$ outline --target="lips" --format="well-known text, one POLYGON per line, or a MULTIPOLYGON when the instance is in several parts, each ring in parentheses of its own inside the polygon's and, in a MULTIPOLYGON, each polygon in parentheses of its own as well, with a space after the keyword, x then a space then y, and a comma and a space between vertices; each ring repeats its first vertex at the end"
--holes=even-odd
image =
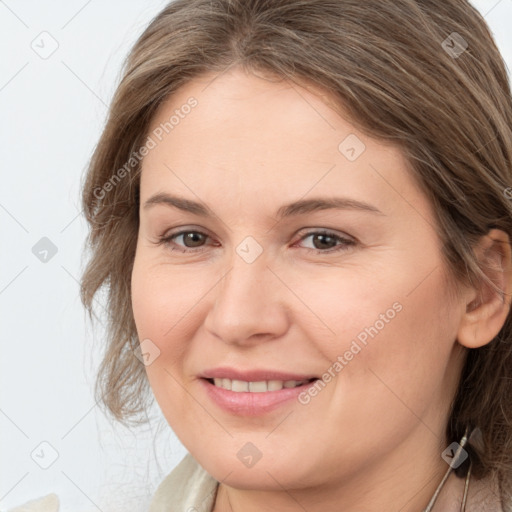
POLYGON ((253 370, 245 371, 228 368, 216 368, 202 372, 199 380, 208 397, 223 410, 239 416, 255 416, 264 414, 293 403, 301 392, 305 391, 317 377, 310 374, 300 374, 271 370, 253 370))

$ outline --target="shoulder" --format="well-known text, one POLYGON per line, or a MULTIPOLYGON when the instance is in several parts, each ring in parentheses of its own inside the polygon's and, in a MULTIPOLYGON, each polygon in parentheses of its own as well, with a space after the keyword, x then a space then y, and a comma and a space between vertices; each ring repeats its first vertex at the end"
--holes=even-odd
POLYGON ((189 510, 196 512, 212 512, 218 485, 218 482, 201 467, 191 454, 187 454, 184 458, 164 480, 159 485, 151 501, 150 505, 149 512, 169 512, 189 510))
MULTIPOLYGON (((187 454, 171 473, 161 482, 152 498, 148 512, 182 512, 186 510, 197 512, 212 512, 217 490, 218 482, 203 469, 191 455, 187 454)), ((5 512, 59 512, 60 506, 59 497, 55 494, 50 494, 33 500, 11 509, 5 512)))
POLYGON ((58 512, 60 504, 57 494, 48 494, 48 495, 29 501, 24 504, 8 510, 7 512, 58 512))
MULTIPOLYGON (((503 509, 501 502, 499 486, 494 478, 490 477, 486 477, 482 479, 477 479, 472 477, 469 483, 467 495, 467 504, 465 509, 468 512, 512 512, 509 508, 503 509)), ((436 506, 441 510, 447 512, 457 512, 461 510, 461 503, 465 488, 465 478, 459 478, 452 473, 445 489, 440 496, 439 503, 436 502, 436 506)))
POLYGON ((497 482, 495 478, 487 477, 480 480, 472 480, 470 486, 468 496, 468 503, 472 504, 472 508, 470 508, 470 512, 474 510, 476 512, 510 512, 510 509, 504 510, 501 503, 499 484, 497 482))

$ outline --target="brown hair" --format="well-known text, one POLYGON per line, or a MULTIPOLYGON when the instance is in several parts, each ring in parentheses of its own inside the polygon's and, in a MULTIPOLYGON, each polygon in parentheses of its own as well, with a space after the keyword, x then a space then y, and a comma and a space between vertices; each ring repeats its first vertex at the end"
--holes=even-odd
MULTIPOLYGON (((92 315, 95 295, 104 286, 107 293, 108 338, 96 386, 97 397, 115 418, 128 424, 139 417, 150 395, 144 367, 133 354, 138 342, 131 306, 130 280, 137 240, 140 169, 140 154, 151 118, 163 100, 196 76, 212 71, 220 73, 235 65, 254 73, 267 73, 304 85, 311 84, 330 93, 355 125, 369 135, 398 145, 407 157, 415 178, 434 206, 445 260, 455 283, 476 283, 486 279, 472 249, 477 240, 495 226, 512 236, 512 204, 505 190, 512 182, 512 100, 505 66, 483 18, 466 0, 178 0, 169 4, 149 25, 128 56, 121 81, 112 102, 108 121, 93 156, 83 186, 83 208, 91 228, 88 243, 92 253, 83 275, 81 293, 83 303, 92 315)), ((447 427, 448 442, 461 439, 467 425, 481 429, 482 446, 469 448, 476 477, 495 476, 500 484, 503 503, 512 497, 512 326, 510 313, 498 336, 483 348, 469 350, 447 427)))

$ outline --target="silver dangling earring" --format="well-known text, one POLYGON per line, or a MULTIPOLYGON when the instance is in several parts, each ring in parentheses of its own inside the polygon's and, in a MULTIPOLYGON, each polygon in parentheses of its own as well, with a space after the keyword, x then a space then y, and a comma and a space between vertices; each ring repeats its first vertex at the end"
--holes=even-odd
MULTIPOLYGON (((453 468, 450 466, 446 472, 442 480, 433 495, 427 506, 423 512, 432 512, 434 506, 441 491, 453 468)), ((469 487, 470 475, 471 475, 472 463, 470 458, 469 466, 465 480, 464 492, 463 493, 461 505, 460 512, 466 512, 466 505, 469 487)), ((467 426, 465 432, 459 443, 459 446, 454 456, 454 460, 457 460, 463 448, 468 442, 468 433, 469 429, 467 426)))

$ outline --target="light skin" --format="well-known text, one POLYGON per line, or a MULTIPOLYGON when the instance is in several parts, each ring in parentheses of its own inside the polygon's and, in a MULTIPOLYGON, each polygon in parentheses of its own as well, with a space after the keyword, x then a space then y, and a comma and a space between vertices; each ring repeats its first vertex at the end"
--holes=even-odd
MULTIPOLYGON (((199 104, 144 158, 141 177, 139 234, 132 278, 132 304, 139 340, 149 339, 160 349, 160 356, 146 368, 152 390, 170 426, 196 460, 220 482, 215 511, 323 511, 365 512, 386 510, 417 511, 425 507, 447 468, 440 455, 448 444, 444 434, 452 397, 456 390, 466 347, 476 348, 489 342, 501 330, 510 302, 467 286, 459 296, 450 291, 431 205, 412 179, 408 165, 400 151, 362 133, 325 103, 321 90, 247 74, 236 68, 220 75, 208 74, 186 84, 161 106, 152 121, 150 132, 194 96, 199 104), (321 375, 350 348, 351 342, 397 302, 403 307, 307 406, 295 400, 272 412, 256 417, 242 417, 219 408, 204 392, 197 374, 211 367, 259 368, 321 375), (327 199, 341 196, 369 204, 381 213, 360 209, 326 209, 278 218, 276 212, 285 204, 308 199, 327 199), (157 193, 171 194, 206 206, 213 215, 203 216, 161 203, 144 206, 157 193), (352 162, 337 147, 350 134, 356 135, 367 148, 352 162), (249 264, 235 250, 250 235, 264 251, 249 264), (249 441, 263 454, 251 469, 242 464, 236 453, 249 441), (159 237, 184 230, 202 233, 192 241, 178 235, 167 244, 158 244, 159 237), (319 230, 333 234, 322 240, 319 230)), ((510 294, 510 267, 508 237, 494 229, 477 250, 496 263, 492 279, 510 294)))

